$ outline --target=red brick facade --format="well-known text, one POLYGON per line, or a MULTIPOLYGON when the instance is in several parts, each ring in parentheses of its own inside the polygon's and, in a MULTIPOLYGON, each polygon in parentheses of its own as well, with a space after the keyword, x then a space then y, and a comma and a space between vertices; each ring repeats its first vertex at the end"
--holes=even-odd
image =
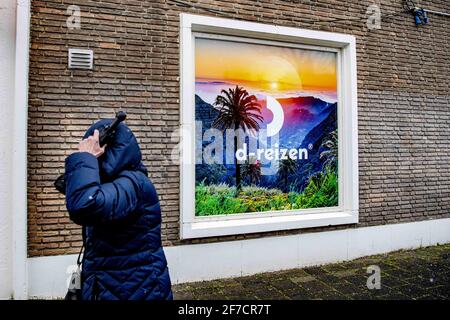
MULTIPOLYGON (((357 42, 360 190, 360 226, 374 225, 450 217, 450 63, 450 18, 432 15, 430 25, 417 28, 410 13, 389 14, 403 9, 401 0, 363 1, 314 0, 309 1, 281 0, 181 1, 197 7, 184 6, 169 0, 139 1, 106 0, 101 2, 84 0, 72 1, 49 0, 32 2, 31 40, 29 84, 28 157, 28 236, 30 256, 76 253, 81 243, 81 230, 68 219, 63 197, 53 189, 53 179, 63 171, 65 156, 73 152, 87 127, 98 119, 112 116, 122 106, 129 116, 127 121, 139 140, 150 175, 159 193, 163 211, 163 241, 166 246, 189 242, 179 240, 179 168, 167 159, 176 143, 170 136, 179 126, 179 14, 183 12, 232 18, 263 23, 344 33, 356 36, 357 42), (94 49, 94 71, 72 71, 67 68, 68 47, 94 49), (380 30, 368 30, 364 19, 368 5, 374 3, 381 4, 383 19, 380 30), (67 7, 73 3, 81 7, 81 29, 67 29, 67 7), (362 20, 328 22, 325 20, 357 17, 362 20)), ((427 8, 450 12, 450 3, 445 0, 427 1, 427 8)), ((263 235, 246 235, 188 241, 195 242, 240 239, 263 235)), ((266 235, 306 232, 307 231, 273 232, 266 235)))

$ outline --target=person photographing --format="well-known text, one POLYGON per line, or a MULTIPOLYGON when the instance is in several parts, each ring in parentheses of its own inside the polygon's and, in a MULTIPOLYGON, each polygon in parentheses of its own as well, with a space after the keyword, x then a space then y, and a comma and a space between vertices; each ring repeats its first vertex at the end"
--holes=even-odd
POLYGON ((65 184, 66 206, 71 220, 83 227, 83 236, 84 250, 81 277, 81 294, 83 300, 172 300, 171 283, 166 259, 161 242, 161 212, 157 193, 148 176, 147 170, 143 163, 140 149, 134 134, 123 122, 119 123, 113 135, 103 147, 100 143, 100 131, 112 124, 113 120, 100 120, 88 129, 78 147, 78 151, 67 157, 65 163, 65 184))

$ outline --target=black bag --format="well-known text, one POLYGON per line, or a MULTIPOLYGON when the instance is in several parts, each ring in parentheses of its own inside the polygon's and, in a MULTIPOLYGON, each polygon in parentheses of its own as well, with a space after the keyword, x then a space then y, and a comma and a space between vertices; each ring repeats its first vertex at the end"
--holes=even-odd
POLYGON ((81 280, 81 257, 84 247, 84 242, 80 250, 77 260, 77 271, 73 272, 70 280, 68 290, 64 300, 82 300, 81 280))

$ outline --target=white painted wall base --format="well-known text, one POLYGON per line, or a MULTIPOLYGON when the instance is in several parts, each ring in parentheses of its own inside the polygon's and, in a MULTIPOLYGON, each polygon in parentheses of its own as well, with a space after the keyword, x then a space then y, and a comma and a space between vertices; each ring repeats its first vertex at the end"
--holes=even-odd
MULTIPOLYGON (((264 272, 331 263, 360 257, 403 249, 410 249, 439 244, 450 243, 450 219, 438 219, 418 222, 321 232, 279 237, 271 237, 247 240, 206 244, 185 245, 165 248, 173 284, 246 275, 264 272)), ((51 298, 64 296, 66 289, 66 282, 69 276, 66 272, 76 262, 76 255, 28 258, 29 282, 29 297, 51 298)))
POLYGON ((1 0, 0 5, 0 109, 2 117, 2 124, 0 128, 0 299, 25 299, 27 291, 26 285, 27 247, 27 213, 26 209, 27 191, 27 167, 26 163, 27 155, 27 123, 29 38, 30 0, 1 0))
POLYGON ((15 54, 15 33, 16 13, 15 15, 16 4, 16 0, 2 0, 0 7, 0 96, 0 111, 4 120, 0 128, 0 299, 10 299, 13 293, 12 274, 12 256, 13 252, 12 247, 12 227, 13 221, 11 200, 12 196, 11 187, 12 177, 11 173, 12 169, 12 139, 10 138, 12 129, 14 102, 14 76, 15 54))

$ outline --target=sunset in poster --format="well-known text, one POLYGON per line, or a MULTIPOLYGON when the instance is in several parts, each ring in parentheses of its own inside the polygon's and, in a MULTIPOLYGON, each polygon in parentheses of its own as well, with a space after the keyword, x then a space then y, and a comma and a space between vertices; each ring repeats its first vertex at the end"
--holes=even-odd
POLYGON ((309 92, 322 95, 330 100, 336 100, 336 53, 331 52, 284 47, 209 39, 196 39, 196 80, 202 90, 201 83, 209 83, 220 82, 243 85, 256 91, 255 93, 269 93, 275 97, 280 96, 305 95, 309 92))
POLYGON ((288 45, 282 46, 269 44, 242 42, 218 39, 195 38, 195 118, 200 139, 196 141, 196 154, 202 155, 200 163, 196 163, 196 216, 257 212, 297 210, 312 208, 338 206, 338 194, 337 87, 337 53, 332 51, 300 48, 288 45), (249 135, 245 144, 218 138, 210 139, 212 133, 217 134, 217 130, 223 132, 238 129, 249 135), (205 151, 215 149, 211 156, 205 156, 205 151), (231 151, 231 162, 227 154, 231 151), (247 144, 252 145, 253 149, 247 148, 247 144), (213 162, 203 160, 213 158, 213 162))

